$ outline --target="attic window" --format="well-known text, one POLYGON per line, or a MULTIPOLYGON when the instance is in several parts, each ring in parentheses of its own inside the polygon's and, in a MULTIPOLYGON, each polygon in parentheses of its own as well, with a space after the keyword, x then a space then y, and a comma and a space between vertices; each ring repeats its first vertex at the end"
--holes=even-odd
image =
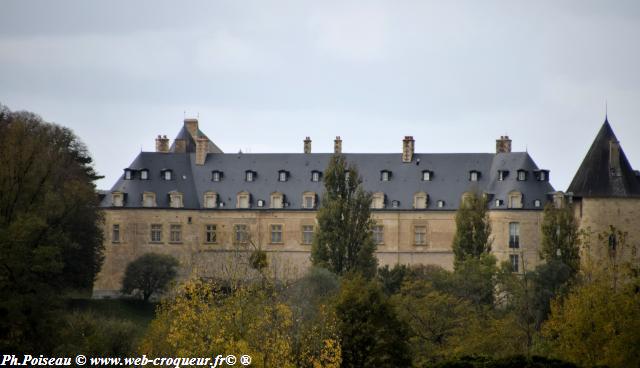
POLYGON ((445 204, 446 203, 442 200, 438 200, 437 203, 437 207, 440 208, 444 208, 445 204))
POLYGON ((257 176, 255 171, 248 170, 246 171, 245 172, 245 181, 249 182, 253 182, 254 181, 256 176, 257 176))
POLYGON ((311 176, 311 181, 314 182, 318 182, 320 181, 321 173, 319 171, 313 170, 311 176))
POLYGON ((428 200, 428 195, 424 192, 419 192, 414 194, 414 202, 413 207, 416 209, 425 209, 427 208, 428 200))
POLYGON ((306 209, 311 209, 315 208, 316 197, 316 193, 314 192, 304 192, 303 194, 303 198, 302 207, 306 209))
POLYGON ((541 181, 548 181, 549 179, 549 174, 548 176, 549 171, 547 170, 539 170, 535 172, 536 180, 541 181))
POLYGON ((261 199, 257 201, 257 207, 264 207, 264 200, 261 199))
POLYGON ((289 174, 288 172, 284 170, 280 170, 278 173, 278 181, 282 182, 286 182, 288 179, 289 174))
POLYGON ((217 193, 213 192, 205 192, 204 197, 204 207, 207 208, 216 208, 217 206, 217 193))
POLYGON ((161 173, 163 180, 168 180, 166 181, 172 180, 172 170, 168 169, 164 169, 166 170, 162 170, 161 173))
POLYGON ((393 200, 391 204, 392 204, 392 208, 398 208, 400 206, 400 202, 397 200, 393 200))
POLYGON ((475 170, 473 170, 469 172, 469 181, 476 182, 479 180, 480 176, 480 172, 475 170))
POLYGON ((507 176, 509 172, 510 171, 504 170, 498 170, 498 181, 504 181, 507 176))
POLYGON ((269 207, 279 209, 284 207, 284 197, 283 193, 275 192, 271 194, 270 202, 271 206, 269 207))
POLYGON ((249 208, 250 206, 250 194, 247 192, 241 192, 237 194, 237 203, 236 207, 239 208, 249 208))
POLYGON ((517 171, 517 180, 520 181, 526 181, 527 179, 527 173, 526 171, 521 169, 517 171))
POLYGON ((430 181, 432 180, 433 172, 428 170, 424 170, 423 172, 422 170, 422 181, 430 181))
POLYGON ((222 172, 218 170, 214 170, 213 172, 212 170, 212 181, 217 182, 218 182, 222 180, 223 174, 222 172))
POLYGON ((501 207, 504 203, 505 202, 501 199, 496 199, 495 202, 495 207, 501 207))
POLYGON ((124 172, 124 179, 127 180, 132 180, 133 176, 133 170, 129 169, 125 169, 124 172))
POLYGON ((123 207, 124 203, 124 194, 121 192, 112 192, 112 206, 117 207, 123 207))
POLYGON ((146 169, 144 169, 140 171, 140 179, 143 180, 148 180, 149 178, 149 171, 146 169))
POLYGON ((539 208, 541 207, 541 201, 539 199, 535 199, 537 200, 534 200, 534 207, 539 208))
POLYGON ((143 207, 156 207, 156 196, 154 192, 144 192, 142 197, 143 207))
POLYGON ((383 209, 385 206, 385 197, 384 193, 380 192, 375 192, 372 196, 371 208, 376 209, 383 209))
POLYGON ((382 170, 381 173, 380 180, 386 182, 391 180, 391 171, 387 170, 382 170))
POLYGON ((169 193, 170 201, 170 207, 173 208, 182 208, 183 206, 183 194, 179 192, 174 191, 169 193))

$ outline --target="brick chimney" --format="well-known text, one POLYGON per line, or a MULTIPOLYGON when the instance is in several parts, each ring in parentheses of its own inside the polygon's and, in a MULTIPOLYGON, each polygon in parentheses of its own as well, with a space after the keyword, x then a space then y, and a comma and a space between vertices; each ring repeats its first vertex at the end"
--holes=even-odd
POLYGON ((341 154, 342 152, 342 141, 340 137, 341 136, 336 136, 336 138, 334 141, 334 154, 341 154))
POLYGON ((511 151, 512 142, 509 138, 509 136, 501 136, 500 139, 496 139, 496 153, 510 153, 511 151))
POLYGON ((620 146, 619 141, 615 140, 610 140, 609 145, 610 150, 609 151, 609 160, 610 176, 622 176, 621 170, 620 159, 620 146))
POLYGON ((412 136, 405 136, 403 140, 402 157, 402 162, 407 163, 408 163, 412 162, 414 153, 415 142, 412 136))
POLYGON ((158 135, 156 139, 156 152, 160 152, 165 153, 169 152, 169 140, 166 135, 164 136, 158 135))
POLYGON ((205 137, 197 137, 196 140, 196 154, 195 158, 196 162, 196 165, 204 165, 208 151, 208 146, 209 140, 205 137))
POLYGON ((304 141, 304 153, 306 154, 310 154, 311 152, 311 141, 310 137, 307 136, 305 140, 304 141))
POLYGON ((177 153, 185 153, 186 151, 186 140, 182 139, 175 139, 174 144, 174 152, 177 153))
POLYGON ((188 131, 193 138, 195 139, 198 135, 198 119, 194 118, 186 118, 188 119, 184 119, 184 126, 188 131))

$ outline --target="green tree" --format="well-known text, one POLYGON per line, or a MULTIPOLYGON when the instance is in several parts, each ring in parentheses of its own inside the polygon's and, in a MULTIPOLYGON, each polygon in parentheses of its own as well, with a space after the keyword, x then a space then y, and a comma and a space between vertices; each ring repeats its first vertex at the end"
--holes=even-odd
POLYGON ((411 361, 407 343, 408 331, 406 325, 398 318, 393 306, 379 284, 373 281, 368 281, 360 275, 356 275, 351 278, 345 278, 335 304, 336 315, 338 320, 338 328, 342 350, 342 367, 405 367, 410 365, 411 361))
POLYGON ((456 231, 452 246, 455 258, 454 266, 456 266, 469 257, 477 258, 484 254, 490 253, 491 247, 491 242, 490 238, 491 230, 491 224, 488 214, 487 199, 483 196, 476 193, 471 193, 464 196, 456 213, 455 219, 456 225, 456 231))
POLYGON ((178 261, 173 256, 153 253, 148 253, 133 261, 127 266, 122 284, 122 294, 133 294, 140 295, 146 302, 155 293, 160 293, 166 290, 170 281, 174 279, 177 274, 178 261))
POLYGON ((375 254, 376 246, 372 238, 371 229, 373 222, 370 216, 371 195, 363 190, 361 185, 362 181, 355 166, 351 165, 347 168, 346 158, 341 155, 333 155, 323 176, 325 191, 317 217, 319 228, 313 242, 311 258, 314 265, 324 267, 339 275, 352 271, 359 272, 368 277, 375 275, 377 264, 375 254))
POLYGON ((543 220, 541 228, 542 232, 542 244, 541 257, 548 262, 552 260, 558 260, 569 266, 574 275, 578 272, 580 264, 579 239, 578 226, 574 217, 571 205, 561 208, 557 208, 549 202, 545 207, 543 214, 543 220))
POLYGON ((69 129, 45 122, 39 116, 26 112, 12 112, 0 104, 0 351, 44 353, 52 348, 51 331, 53 321, 57 320, 53 314, 61 296, 68 290, 90 290, 103 259, 103 236, 101 228, 102 218, 93 181, 98 178, 91 165, 91 159, 85 146, 69 129))

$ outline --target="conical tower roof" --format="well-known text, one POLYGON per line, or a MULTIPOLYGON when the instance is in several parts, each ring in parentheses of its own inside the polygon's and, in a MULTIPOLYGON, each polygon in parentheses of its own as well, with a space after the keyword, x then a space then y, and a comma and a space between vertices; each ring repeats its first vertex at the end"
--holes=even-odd
POLYGON ((640 178, 632 168, 625 155, 607 119, 604 123, 591 146, 567 190, 577 197, 640 197, 640 178))

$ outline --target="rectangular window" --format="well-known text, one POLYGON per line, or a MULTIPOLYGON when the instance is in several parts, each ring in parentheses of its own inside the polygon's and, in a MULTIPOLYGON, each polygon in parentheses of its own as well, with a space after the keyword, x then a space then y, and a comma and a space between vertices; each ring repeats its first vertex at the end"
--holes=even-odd
POLYGON ((512 272, 519 272, 519 256, 517 255, 511 254, 513 255, 509 255, 509 256, 511 267, 512 272))
POLYGON ((131 180, 132 178, 132 171, 130 170, 125 170, 125 179, 127 180, 131 180))
POLYGON ((431 172, 429 171, 423 171, 422 176, 423 174, 422 180, 425 181, 430 181, 431 179, 431 172))
POLYGON ((426 226, 415 226, 414 231, 414 239, 415 245, 426 245, 426 226))
POLYGON ((212 181, 219 182, 220 180, 220 172, 218 171, 213 171, 212 174, 212 181))
POLYGON ((305 209, 310 209, 314 208, 314 197, 310 195, 308 195, 304 197, 304 202, 303 204, 305 209))
POLYGON ((150 239, 151 242, 156 243, 162 242, 162 225, 160 224, 152 224, 151 226, 150 239))
POLYGON ((384 229, 382 225, 376 225, 372 227, 372 232, 374 243, 378 245, 383 244, 384 244, 384 229))
POLYGON ((142 170, 141 173, 141 180, 148 180, 148 171, 146 170, 142 170))
POLYGON ((243 224, 236 224, 238 225, 234 225, 234 242, 237 244, 243 244, 247 242, 248 238, 248 230, 247 225, 243 224))
POLYGON ((302 228, 302 244, 312 244, 313 240, 314 229, 313 225, 303 225, 302 228))
POLYGON ((164 180, 168 180, 167 181, 171 180, 172 172, 168 170, 164 172, 164 180))
POLYGON ((478 181, 478 172, 472 171, 470 174, 470 181, 471 181, 475 182, 478 181))
POLYGON ((170 227, 170 242, 174 243, 178 243, 182 241, 182 225, 178 224, 171 224, 170 227))
POLYGON ((249 196, 247 195, 239 195, 238 198, 238 208, 249 208, 249 196))
POLYGON ((517 172, 518 177, 518 181, 525 181, 526 179, 526 171, 522 170, 521 170, 517 172))
POLYGON ((513 249, 519 248, 519 223, 515 222, 511 222, 510 224, 509 222, 509 248, 515 248, 513 249))
POLYGON ((316 171, 315 170, 312 174, 312 181, 315 182, 319 182, 320 178, 320 173, 316 171))
POLYGON ((120 225, 118 224, 114 224, 112 228, 112 242, 116 243, 120 242, 120 225))
POLYGON ((279 181, 283 182, 287 181, 287 173, 284 171, 280 171, 279 174, 279 181))
POLYGON ((283 241, 283 226, 278 224, 279 225, 271 225, 271 243, 282 243, 283 241))
POLYGON ((252 171, 247 171, 246 174, 246 181, 248 182, 252 182, 254 177, 254 176, 252 171))
POLYGON ((381 174, 381 180, 384 181, 389 181, 390 177, 390 173, 387 171, 382 171, 381 174))
POLYGON ((214 224, 210 224, 205 226, 205 242, 208 243, 216 243, 217 241, 217 225, 214 224))

